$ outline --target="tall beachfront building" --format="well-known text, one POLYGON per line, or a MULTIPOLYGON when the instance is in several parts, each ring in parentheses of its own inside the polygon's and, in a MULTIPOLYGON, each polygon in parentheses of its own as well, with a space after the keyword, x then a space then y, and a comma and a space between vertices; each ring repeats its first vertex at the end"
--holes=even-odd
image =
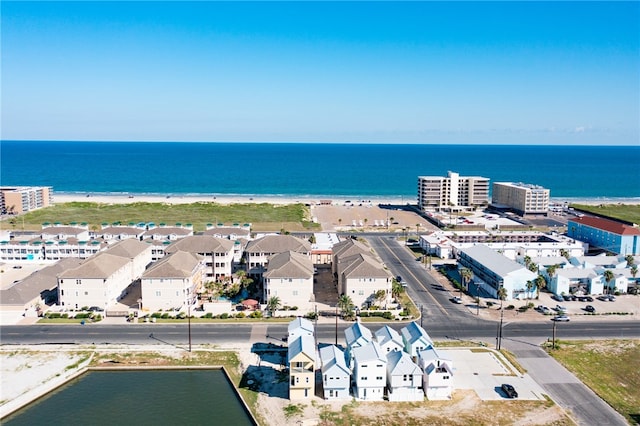
POLYGON ((418 176, 418 204, 420 209, 424 211, 431 210, 439 211, 452 209, 455 210, 465 210, 487 205, 489 200, 489 178, 481 177, 467 177, 461 176, 457 173, 449 171, 447 177, 433 176, 418 176))
POLYGON ((52 187, 0 187, 0 212, 3 214, 20 214, 48 206, 52 204, 52 187))
POLYGON ((520 183, 506 182, 494 182, 492 192, 492 204, 498 207, 511 208, 520 215, 531 214, 547 214, 549 209, 550 190, 537 185, 520 183))

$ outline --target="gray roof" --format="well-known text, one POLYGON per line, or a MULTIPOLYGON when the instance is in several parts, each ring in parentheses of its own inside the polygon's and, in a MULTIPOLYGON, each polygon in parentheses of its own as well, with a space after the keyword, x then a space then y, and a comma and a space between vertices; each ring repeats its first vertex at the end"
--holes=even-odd
POLYGON ((399 333, 395 330, 390 328, 387 324, 379 329, 375 333, 376 341, 382 346, 388 342, 393 341, 397 343, 401 346, 403 346, 403 342, 401 337, 399 333))
POLYGON ((556 270, 556 276, 558 276, 570 279, 590 278, 594 278, 598 276, 594 269, 572 268, 565 268, 556 270))
POLYGON ((506 257, 483 244, 478 244, 474 246, 459 250, 463 253, 473 259, 498 275, 504 277, 511 273, 522 269, 526 269, 524 266, 506 257))
POLYGON ((332 250, 333 256, 344 257, 349 256, 360 253, 371 254, 371 249, 362 243, 353 239, 349 238, 333 245, 332 250))
POLYGON ((78 267, 66 270, 59 274, 59 278, 64 279, 68 278, 77 279, 88 278, 107 279, 115 272, 131 261, 127 258, 110 254, 106 252, 102 252, 95 255, 88 259, 78 267))
POLYGON ((248 238, 250 235, 250 230, 242 228, 234 227, 222 227, 218 228, 214 228, 208 229, 202 232, 203 235, 207 235, 218 236, 224 238, 228 237, 232 235, 236 235, 238 237, 243 237, 248 238))
POLYGON ((182 251, 177 251, 166 256, 154 263, 143 273, 142 278, 188 278, 192 276, 197 267, 200 263, 201 257, 196 254, 182 251))
POLYGON ((58 284, 57 277, 62 271, 79 266, 84 261, 76 258, 65 258, 53 264, 33 273, 24 279, 6 289, 0 291, 0 305, 18 305, 22 306, 38 297, 42 292, 54 290, 58 284))
POLYGON ((289 235, 267 235, 263 237, 248 243, 245 251, 249 253, 280 253, 288 251, 294 251, 300 253, 309 253, 311 250, 311 245, 308 241, 289 235))
POLYGON ((387 364, 387 371, 389 375, 421 375, 422 371, 418 365, 413 362, 410 355, 403 351, 392 351, 386 354, 387 364))
POLYGON ((128 235, 139 235, 143 234, 146 230, 139 228, 135 227, 121 226, 109 226, 97 231, 96 230, 96 235, 102 236, 106 234, 115 235, 127 234, 128 235))
POLYGON ((342 267, 339 273, 347 278, 391 278, 391 273, 387 270, 385 270, 379 261, 366 254, 359 253, 341 260, 342 267))
POLYGON ((433 342, 432 340, 425 330, 421 327, 414 321, 410 323, 406 326, 401 329, 401 333, 404 340, 409 343, 414 343, 422 339, 426 342, 433 346, 433 342))
POLYGON ((291 321, 288 325, 288 333, 290 334, 295 331, 300 330, 308 332, 312 335, 314 332, 314 328, 313 324, 310 320, 300 317, 299 317, 291 321))
POLYGON ((372 361, 380 361, 386 364, 387 359, 377 342, 371 341, 363 346, 352 348, 352 356, 355 363, 360 363, 372 361))
POLYGON ((180 236, 187 236, 193 234, 193 230, 187 228, 179 227, 157 227, 144 232, 144 236, 148 237, 156 235, 163 236, 173 235, 180 236))
POLYGON ((362 325, 358 320, 352 325, 344 330, 347 346, 351 346, 355 342, 361 339, 369 343, 373 339, 371 331, 366 327, 362 325))
POLYGON ((133 259, 145 251, 149 249, 149 245, 147 243, 134 239, 126 239, 119 242, 109 247, 105 251, 105 253, 129 259, 133 259))
POLYGON ((169 245, 165 251, 166 253, 170 253, 178 251, 185 251, 193 253, 229 253, 233 248, 233 242, 229 240, 206 235, 197 235, 193 236, 188 236, 169 245))
POLYGON ((298 278, 307 279, 312 278, 314 272, 312 260, 307 256, 303 254, 290 251, 274 255, 270 258, 267 267, 267 271, 262 275, 266 278, 298 278))
POLYGON ((72 235, 77 235, 83 233, 88 232, 88 230, 84 228, 68 226, 61 225, 63 226, 50 226, 42 229, 41 234, 54 235, 61 234, 72 235))
POLYGON ((320 348, 320 357, 322 364, 322 372, 324 373, 330 370, 334 369, 338 369, 346 375, 350 375, 350 369, 346 366, 345 356, 344 352, 334 345, 331 345, 320 348))

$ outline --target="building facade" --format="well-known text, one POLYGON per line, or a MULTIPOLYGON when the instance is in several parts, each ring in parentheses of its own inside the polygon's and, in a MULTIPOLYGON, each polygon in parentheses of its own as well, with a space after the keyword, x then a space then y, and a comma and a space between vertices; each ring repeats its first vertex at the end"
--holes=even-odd
POLYGON ((511 209, 520 215, 531 214, 547 214, 549 210, 549 206, 550 190, 539 186, 530 184, 507 182, 494 182, 492 192, 492 204, 498 207, 511 209))
POLYGON ((47 207, 53 204, 52 199, 53 187, 0 187, 0 212, 3 214, 21 214, 41 208, 47 207))
POLYGON ((640 230, 636 227, 612 220, 594 217, 584 216, 569 220, 567 232, 568 236, 588 243, 592 246, 600 248, 609 252, 625 255, 640 255, 640 230))
POLYGON ((461 176, 457 173, 449 171, 447 177, 433 176, 422 176, 418 177, 418 206, 423 211, 462 210, 473 209, 482 206, 487 205, 489 201, 489 178, 481 177, 465 177, 461 176))

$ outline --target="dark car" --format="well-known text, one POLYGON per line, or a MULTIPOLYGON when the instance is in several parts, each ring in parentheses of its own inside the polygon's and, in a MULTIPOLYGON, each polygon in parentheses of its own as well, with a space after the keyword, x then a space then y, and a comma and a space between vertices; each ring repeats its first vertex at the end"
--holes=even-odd
POLYGON ((399 284, 400 283, 403 281, 401 276, 397 275, 399 276, 396 276, 396 280, 399 284))
POLYGON ((593 313, 596 311, 595 307, 591 305, 586 305, 584 309, 585 309, 585 311, 593 313))
POLYGON ((97 306, 92 306, 87 309, 91 312, 102 312, 105 310, 97 306))
POLYGON ((585 298, 584 296, 584 300, 588 302, 592 302, 595 300, 590 296, 586 296, 585 298))
POLYGON ((564 301, 564 298, 560 295, 554 294, 552 297, 553 300, 560 301, 564 301))
POLYGON ((510 398, 515 398, 519 397, 517 392, 513 386, 509 384, 502 384, 501 388, 504 393, 510 398))

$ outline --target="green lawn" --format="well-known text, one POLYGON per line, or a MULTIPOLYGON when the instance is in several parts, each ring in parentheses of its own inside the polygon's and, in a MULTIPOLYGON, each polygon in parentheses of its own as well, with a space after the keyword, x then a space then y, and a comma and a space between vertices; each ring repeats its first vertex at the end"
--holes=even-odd
POLYGON ((99 229, 101 224, 119 222, 124 225, 142 222, 164 223, 168 225, 192 223, 195 232, 205 230, 207 223, 215 224, 222 223, 226 225, 251 223, 253 229, 268 230, 277 230, 284 229, 288 231, 315 230, 320 226, 309 222, 310 212, 308 207, 303 204, 276 205, 265 203, 256 203, 224 205, 204 202, 185 204, 148 203, 144 202, 124 204, 107 204, 91 202, 72 202, 60 204, 28 213, 22 216, 3 221, 1 225, 3 229, 20 229, 24 228, 33 230, 40 229, 43 222, 67 224, 71 222, 88 223, 91 229, 99 229))
POLYGON ((612 340, 610 341, 562 341, 559 348, 548 352, 623 416, 632 424, 640 423, 640 369, 637 362, 640 358, 640 340, 612 340))
POLYGON ((640 223, 640 205, 616 204, 586 205, 578 204, 571 204, 571 207, 596 214, 616 219, 624 220, 633 223, 640 223))

